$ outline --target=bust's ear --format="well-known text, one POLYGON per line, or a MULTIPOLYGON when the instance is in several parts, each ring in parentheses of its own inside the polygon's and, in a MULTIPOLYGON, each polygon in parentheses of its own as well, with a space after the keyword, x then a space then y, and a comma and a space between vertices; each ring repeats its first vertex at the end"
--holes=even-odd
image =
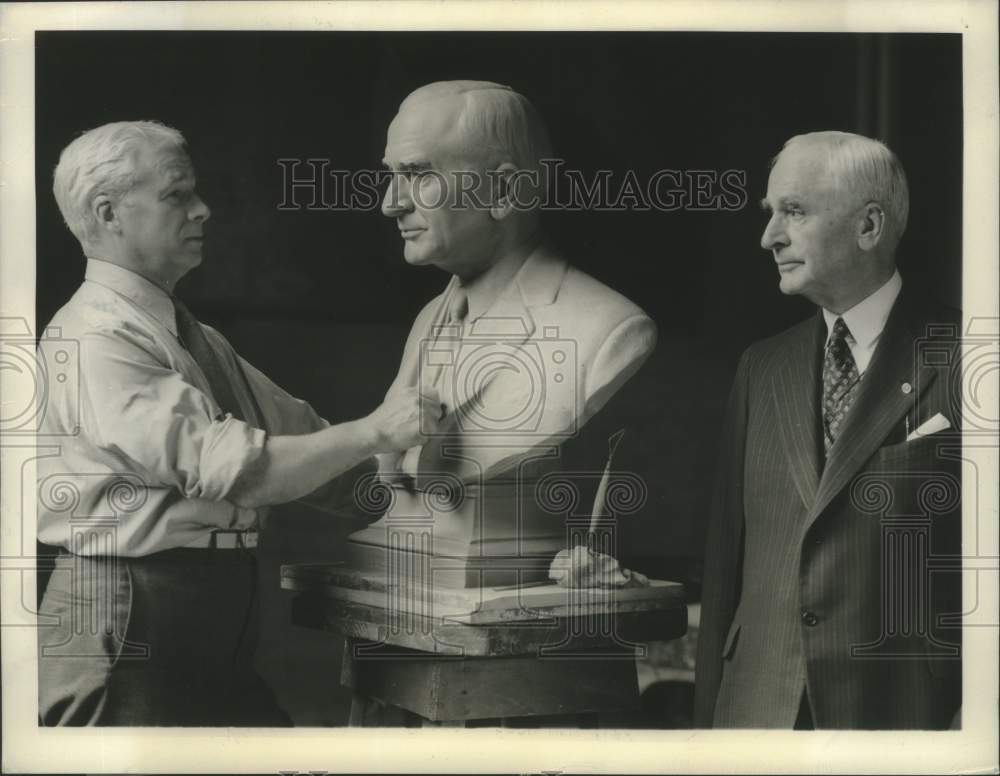
POLYGON ((118 212, 119 206, 106 194, 98 194, 91 204, 91 210, 96 222, 98 226, 98 231, 103 234, 108 232, 115 233, 121 233, 121 225, 118 212))
POLYGON ((869 251, 875 248, 883 237, 886 226, 885 214, 880 205, 874 202, 868 202, 863 208, 859 217, 858 226, 858 245, 861 250, 869 251))
POLYGON ((518 199, 518 178, 516 165, 505 161, 489 174, 490 184, 490 215, 495 221, 500 221, 508 217, 515 209, 518 199))

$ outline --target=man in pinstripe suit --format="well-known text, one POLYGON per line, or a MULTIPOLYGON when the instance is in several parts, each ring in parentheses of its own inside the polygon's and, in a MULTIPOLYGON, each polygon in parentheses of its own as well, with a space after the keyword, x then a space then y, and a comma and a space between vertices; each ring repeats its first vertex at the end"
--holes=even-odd
POLYGON ((895 250, 907 222, 908 194, 904 172, 894 154, 878 141, 847 133, 821 132, 793 137, 774 160, 763 205, 771 215, 760 244, 775 256, 782 293, 804 295, 820 308, 816 316, 753 346, 741 358, 728 406, 719 474, 708 530, 702 622, 698 648, 695 722, 697 726, 773 728, 942 728, 955 721, 961 698, 960 625, 960 446, 958 409, 949 392, 956 388, 958 313, 926 302, 904 285, 895 265, 895 250))

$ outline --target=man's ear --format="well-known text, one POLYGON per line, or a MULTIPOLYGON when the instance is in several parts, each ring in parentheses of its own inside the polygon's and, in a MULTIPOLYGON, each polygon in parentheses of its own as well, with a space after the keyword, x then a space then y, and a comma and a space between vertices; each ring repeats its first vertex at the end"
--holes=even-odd
POLYGON ((118 204, 113 201, 107 194, 98 194, 94 199, 91 205, 92 213, 97 223, 99 231, 102 233, 109 232, 116 233, 121 233, 121 225, 118 210, 118 204))
POLYGON ((886 224, 885 215, 880 205, 874 202, 869 202, 863 207, 858 223, 858 243, 860 250, 869 251, 876 247, 884 235, 886 224))
POLYGON ((490 172, 491 185, 490 214, 493 219, 497 221, 505 219, 514 211, 519 193, 517 189, 519 183, 514 173, 518 170, 511 162, 504 162, 494 170, 490 172))

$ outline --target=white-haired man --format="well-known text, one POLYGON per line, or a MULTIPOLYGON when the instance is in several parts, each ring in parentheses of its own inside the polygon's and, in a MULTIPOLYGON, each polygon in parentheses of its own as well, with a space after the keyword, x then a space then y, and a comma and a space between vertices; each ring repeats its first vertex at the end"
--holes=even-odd
POLYGON ((433 428, 435 413, 422 412, 416 391, 399 392, 363 420, 331 426, 239 357, 220 333, 200 323, 172 293, 178 280, 201 263, 209 209, 196 192, 194 171, 181 133, 155 122, 118 122, 86 132, 65 147, 54 175, 54 191, 60 210, 87 257, 85 281, 50 324, 79 346, 79 381, 54 382, 44 408, 42 435, 53 438, 56 452, 39 460, 38 540, 61 549, 41 606, 39 638, 40 722, 46 725, 261 725, 288 722, 253 669, 256 621, 255 560, 256 532, 268 506, 303 498, 333 507, 340 496, 326 486, 341 474, 348 491, 374 454, 409 448, 420 439, 419 417, 433 428))
MULTIPOLYGON (((388 396, 422 384, 439 389, 445 411, 441 434, 401 456, 380 456, 380 471, 386 479, 423 485, 442 480, 463 492, 452 506, 433 513, 434 551, 479 560, 501 557, 509 575, 491 578, 518 581, 512 559, 532 555, 537 562, 530 573, 544 577, 547 561, 565 542, 563 525, 525 495, 544 471, 560 468, 558 446, 575 435, 640 367, 655 345, 656 325, 631 301, 575 268, 546 245, 538 212, 544 192, 541 161, 551 155, 546 126, 529 100, 506 86, 482 81, 447 81, 421 86, 405 98, 389 127, 383 162, 393 175, 381 211, 396 222, 403 240, 405 260, 415 266, 434 265, 452 275, 447 287, 419 312, 406 343, 399 372, 388 396)), ((402 488, 397 491, 396 514, 427 514, 402 488)), ((355 540, 383 544, 385 528, 378 523, 355 540)), ((607 451, 606 439, 588 468, 600 472, 607 451)), ((489 579, 470 566, 465 583, 472 586, 489 579)))
POLYGON ((695 721, 698 726, 777 728, 942 728, 954 721, 961 697, 958 619, 961 611, 960 556, 960 468, 956 389, 958 314, 905 289, 896 265, 896 248, 907 224, 908 192, 904 171, 895 155, 879 141, 844 132, 816 132, 791 138, 773 162, 763 206, 771 215, 760 244, 775 257, 783 294, 802 294, 821 308, 814 317, 748 349, 741 359, 729 402, 716 491, 708 529, 701 628, 698 647, 695 721))

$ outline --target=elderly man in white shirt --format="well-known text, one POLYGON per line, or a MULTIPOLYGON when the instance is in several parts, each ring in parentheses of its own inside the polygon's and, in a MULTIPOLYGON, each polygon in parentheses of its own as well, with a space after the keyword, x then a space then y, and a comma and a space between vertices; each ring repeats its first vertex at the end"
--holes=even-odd
POLYGON ((422 439, 420 424, 433 431, 439 400, 431 391, 422 399, 415 389, 394 395, 364 419, 332 426, 239 357, 220 333, 199 323, 173 293, 177 281, 200 263, 209 209, 196 193, 194 172, 181 133, 155 122, 118 122, 83 133, 62 151, 53 188, 63 217, 88 257, 85 281, 49 326, 79 346, 79 382, 54 382, 44 408, 41 437, 56 439, 58 453, 39 461, 39 541, 61 548, 40 608, 39 713, 42 725, 258 725, 288 722, 252 667, 256 623, 255 562, 256 531, 268 506, 299 499, 336 508, 343 495, 328 486, 339 476, 349 491, 360 474, 373 470, 372 455, 408 449, 422 439))

